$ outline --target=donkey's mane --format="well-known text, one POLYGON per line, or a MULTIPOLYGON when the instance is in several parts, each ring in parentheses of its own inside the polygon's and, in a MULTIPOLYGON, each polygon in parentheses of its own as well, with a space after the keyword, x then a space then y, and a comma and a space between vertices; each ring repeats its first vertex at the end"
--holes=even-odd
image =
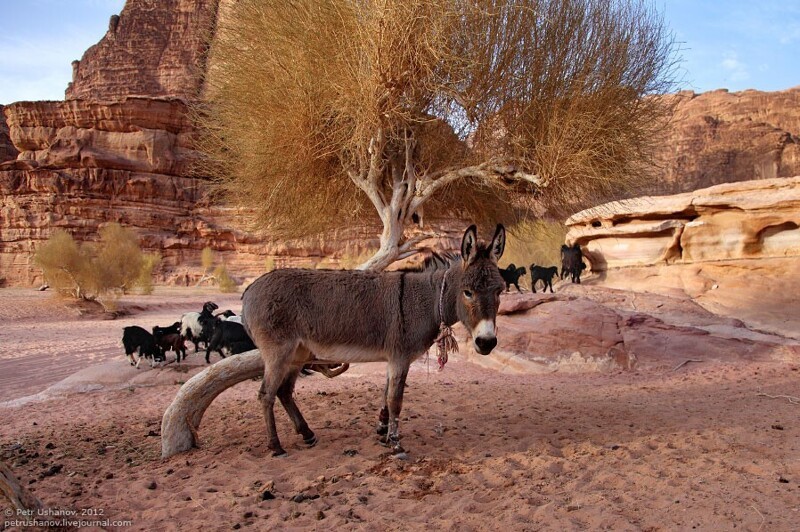
POLYGON ((436 250, 427 248, 421 252, 426 256, 420 264, 400 269, 396 271, 411 273, 422 272, 431 272, 448 269, 452 266, 461 262, 462 258, 460 253, 447 250, 436 250))

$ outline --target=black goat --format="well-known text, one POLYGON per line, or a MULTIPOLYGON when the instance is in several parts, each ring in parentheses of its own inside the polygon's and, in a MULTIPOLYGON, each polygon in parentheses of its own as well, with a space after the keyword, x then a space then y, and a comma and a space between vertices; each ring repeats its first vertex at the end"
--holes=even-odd
POLYGON ((536 292, 536 283, 540 280, 544 283, 543 292, 545 292, 549 286, 551 293, 554 292, 552 285, 552 279, 558 275, 558 268, 555 266, 548 267, 538 266, 534 264, 530 264, 531 288, 534 293, 536 292))
POLYGON ((509 291, 512 284, 517 288, 518 292, 522 291, 519 286, 519 278, 525 275, 526 271, 525 267, 517 267, 512 263, 505 269, 500 269, 501 275, 506 285, 506 291, 509 291))
POLYGON ((566 275, 570 275, 572 283, 580 284, 580 277, 582 272, 586 267, 583 261, 583 255, 579 244, 575 243, 571 248, 563 244, 561 249, 562 261, 562 265, 561 278, 563 279, 566 275))
POLYGON ((561 263, 561 268, 560 279, 563 280, 566 276, 568 272, 567 264, 568 258, 567 260, 567 255, 569 252, 570 248, 567 244, 562 244, 560 249, 561 263))
POLYGON ((153 361, 160 361, 165 359, 164 354, 156 343, 153 335, 143 328, 138 326, 124 327, 122 340, 126 355, 131 365, 138 369, 141 357, 149 358, 153 361), (133 353, 138 350, 140 359, 136 360, 133 353))
POLYGON ((178 321, 167 327, 155 326, 152 329, 152 333, 156 340, 161 336, 169 334, 180 334, 181 323, 182 322, 178 321))
POLYGON ((238 354, 255 349, 256 348, 252 341, 248 338, 247 340, 235 341, 221 348, 222 352, 227 356, 238 354))
POLYGON ((214 325, 213 330, 206 352, 206 362, 210 364, 210 355, 212 351, 217 351, 223 359, 226 356, 224 351, 230 351, 230 355, 250 350, 256 348, 242 324, 225 320, 217 319, 214 325))

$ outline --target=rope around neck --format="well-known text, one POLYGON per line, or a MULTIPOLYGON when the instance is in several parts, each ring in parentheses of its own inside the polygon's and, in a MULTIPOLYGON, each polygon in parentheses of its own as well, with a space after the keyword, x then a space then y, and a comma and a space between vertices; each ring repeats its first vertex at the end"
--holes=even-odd
POLYGON ((443 369, 448 360, 448 353, 457 353, 459 349, 458 344, 451 327, 446 325, 443 310, 443 300, 445 291, 447 276, 450 270, 447 270, 444 275, 438 304, 440 321, 439 329, 439 333, 435 339, 435 343, 437 347, 437 359, 439 367, 439 372, 443 369))

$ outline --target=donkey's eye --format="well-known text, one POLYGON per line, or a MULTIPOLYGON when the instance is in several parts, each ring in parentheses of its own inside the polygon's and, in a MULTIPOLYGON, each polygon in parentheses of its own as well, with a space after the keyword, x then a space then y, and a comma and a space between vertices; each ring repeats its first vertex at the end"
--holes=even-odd
POLYGON ((468 290, 464 290, 463 294, 467 299, 471 299, 473 296, 473 295, 472 291, 468 290))

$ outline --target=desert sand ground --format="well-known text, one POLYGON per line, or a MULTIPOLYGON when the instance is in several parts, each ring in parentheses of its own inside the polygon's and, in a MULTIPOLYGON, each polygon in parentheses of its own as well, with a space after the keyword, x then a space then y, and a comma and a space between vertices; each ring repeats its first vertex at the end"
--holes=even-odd
MULTIPOLYGON (((125 325, 167 325, 211 298, 223 308, 240 309, 238 296, 197 289, 158 289, 155 295, 124 298, 119 307, 131 313, 114 320, 80 317, 43 293, 25 289, 2 289, 0 297, 0 419, 0 458, 50 509, 68 509, 114 521, 130 521, 129 530, 319 529, 394 530, 453 529, 561 530, 566 529, 661 530, 798 530, 800 521, 800 406, 788 398, 800 396, 800 356, 793 345, 781 356, 725 357, 718 342, 713 363, 674 364, 702 351, 703 336, 685 355, 678 346, 662 353, 640 353, 638 366, 632 371, 513 373, 510 367, 490 370, 465 353, 451 358, 443 372, 436 371, 435 357, 415 363, 409 376, 401 428, 410 459, 397 461, 378 443, 374 431, 384 378, 382 364, 361 364, 332 381, 316 374, 298 381, 298 403, 321 441, 307 450, 278 407, 278 429, 289 457, 273 459, 267 451, 263 418, 256 397, 258 382, 247 381, 223 393, 210 407, 199 430, 200 448, 163 461, 160 457, 160 418, 181 384, 205 365, 201 354, 190 355, 187 364, 135 370, 125 360, 120 340, 125 325)), ((574 301, 592 301, 607 293, 589 286, 556 288, 574 301)), ((742 338, 736 344, 757 345, 759 339, 742 338)), ((511 321, 499 325, 501 346, 503 329, 513 329, 511 321)), ((670 305, 661 300, 651 306, 660 310, 670 305)), ((646 306, 646 297, 638 297, 635 308, 646 306)), ((11 509, 0 501, 0 512, 11 509)))

